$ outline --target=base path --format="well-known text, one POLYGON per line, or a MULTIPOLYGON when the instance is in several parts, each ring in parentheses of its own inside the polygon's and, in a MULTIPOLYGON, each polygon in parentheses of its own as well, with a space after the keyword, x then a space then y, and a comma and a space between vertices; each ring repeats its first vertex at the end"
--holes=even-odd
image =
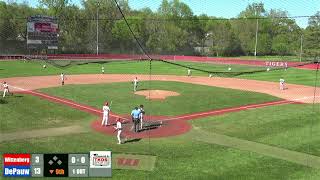
MULTIPOLYGON (((285 84, 288 89, 284 90, 279 90, 279 83, 273 82, 262 81, 242 79, 232 78, 223 78, 217 77, 213 78, 196 76, 192 77, 169 75, 152 75, 150 80, 148 75, 141 75, 119 74, 92 74, 88 75, 71 75, 67 76, 66 84, 96 84, 101 83, 124 82, 131 82, 136 76, 141 83, 148 80, 169 81, 183 82, 187 83, 219 87, 235 89, 269 94, 286 100, 307 103, 313 103, 314 94, 316 98, 315 102, 320 103, 320 90, 314 91, 314 87, 301 85, 289 84, 285 84)), ((6 78, 0 79, 1 82, 5 81, 9 83, 9 85, 29 90, 33 90, 42 88, 55 87, 60 86, 60 79, 58 75, 56 76, 47 76, 25 77, 20 77, 6 78)), ((22 89, 14 89, 12 86, 11 90, 16 90, 20 91, 22 89)))
MULTIPOLYGON (((279 83, 243 79, 229 78, 190 77, 167 75, 141 75, 97 74, 92 74, 90 75, 71 75, 67 76, 66 84, 94 84, 101 83, 124 82, 132 81, 137 76, 141 83, 148 80, 170 81, 183 82, 204 85, 244 90, 269 94, 285 99, 280 101, 248 105, 205 112, 200 112, 192 114, 187 114, 174 117, 146 117, 146 122, 151 122, 162 123, 162 125, 152 129, 138 133, 132 133, 132 124, 129 117, 118 115, 111 113, 111 122, 115 124, 115 118, 120 116, 126 119, 125 131, 128 136, 137 138, 154 137, 163 137, 176 135, 184 133, 190 130, 191 126, 184 121, 203 117, 227 113, 274 105, 297 103, 303 102, 306 103, 312 103, 313 99, 314 89, 313 87, 289 84, 287 85, 288 89, 283 91, 279 90, 279 83)), ((29 93, 36 96, 67 105, 80 110, 88 112, 102 117, 102 112, 101 110, 66 99, 49 95, 35 91, 36 89, 60 86, 60 80, 59 76, 37 76, 35 77, 19 77, 0 79, 0 81, 7 81, 9 84, 12 91, 19 91, 25 93, 29 93)), ((100 121, 96 121, 91 124, 91 127, 100 132, 114 135, 114 131, 113 127, 101 127, 100 121)), ((320 102, 320 98, 316 98, 316 102, 320 102)), ((320 97, 319 92, 316 92, 316 96, 320 97)))

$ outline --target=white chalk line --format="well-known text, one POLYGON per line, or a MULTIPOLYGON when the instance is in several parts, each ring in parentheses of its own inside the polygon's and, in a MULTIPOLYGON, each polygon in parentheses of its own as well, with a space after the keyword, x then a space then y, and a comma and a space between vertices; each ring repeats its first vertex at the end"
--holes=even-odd
MULTIPOLYGON (((181 116, 167 119, 163 120, 164 121, 168 121, 180 119, 193 117, 195 116, 199 116, 211 114, 216 114, 226 112, 232 111, 241 110, 251 109, 256 107, 260 107, 259 104, 255 104, 257 105, 250 105, 238 107, 233 108, 229 108, 220 110, 214 110, 209 112, 197 113, 194 114, 181 116)), ((273 102, 261 104, 261 107, 270 106, 268 105, 285 104, 290 104, 295 103, 295 102, 285 100, 281 101, 273 102)))
MULTIPOLYGON (((62 103, 71 105, 85 109, 96 112, 101 114, 103 113, 102 110, 100 111, 93 108, 88 107, 83 105, 78 104, 68 101, 58 98, 51 96, 41 93, 39 93, 35 91, 29 90, 22 88, 10 85, 12 86, 9 87, 12 87, 16 89, 20 89, 19 90, 28 92, 32 94, 37 94, 37 95, 46 97, 46 98, 55 100, 59 102, 63 102, 62 103)), ((110 114, 110 116, 117 117, 121 117, 119 116, 110 114)), ((128 120, 129 119, 123 118, 124 119, 128 120)))
MULTIPOLYGON (((296 103, 293 101, 296 101, 313 98, 318 97, 320 97, 320 96, 308 96, 310 97, 306 97, 294 99, 292 101, 288 100, 283 100, 274 102, 264 103, 260 105, 259 104, 243 106, 240 107, 230 108, 219 110, 214 110, 209 112, 197 113, 189 115, 186 115, 175 117, 162 120, 158 120, 158 121, 163 122, 171 121, 181 119, 187 118, 191 118, 197 116, 201 116, 211 114, 216 114, 226 112, 239 110, 243 110, 261 107, 279 104, 289 104, 296 103)), ((30 92, 31 93, 36 94, 40 96, 44 96, 48 98, 49 99, 53 99, 57 101, 75 106, 102 114, 104 112, 89 107, 74 103, 58 98, 53 97, 42 93, 38 93, 38 92, 17 87, 10 85, 10 87, 24 91, 30 92)), ((109 115, 117 118, 121 116, 109 114, 109 115)), ((129 119, 121 117, 122 119, 129 120, 129 119)))

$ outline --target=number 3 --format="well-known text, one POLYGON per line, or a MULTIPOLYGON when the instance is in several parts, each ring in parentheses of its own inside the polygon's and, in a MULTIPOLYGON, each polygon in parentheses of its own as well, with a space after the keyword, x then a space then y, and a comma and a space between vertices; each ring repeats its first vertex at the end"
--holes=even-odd
POLYGON ((39 163, 40 161, 40 160, 39 156, 36 156, 35 159, 35 163, 39 163))

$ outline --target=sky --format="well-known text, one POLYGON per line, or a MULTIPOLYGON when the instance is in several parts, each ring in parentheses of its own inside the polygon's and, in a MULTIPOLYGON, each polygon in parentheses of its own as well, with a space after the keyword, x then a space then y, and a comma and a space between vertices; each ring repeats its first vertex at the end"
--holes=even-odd
MULTIPOLYGON (((313 15, 318 11, 320 11, 320 0, 180 0, 187 4, 192 10, 195 15, 206 14, 210 16, 229 18, 236 17, 242 11, 250 4, 255 2, 258 3, 262 2, 265 6, 265 8, 268 12, 271 9, 279 9, 284 10, 288 12, 289 16, 309 16, 313 15)), ((163 0, 128 0, 129 6, 133 9, 139 9, 147 7, 154 11, 158 9, 162 1, 163 0)), ((308 24, 308 18, 297 18, 296 21, 300 27, 305 28, 308 24)), ((15 2, 15 1, 20 2, 26 1, 33 6, 37 6, 38 2, 37 0, 0 0, 0 1, 15 2)), ((74 4, 80 5, 81 0, 69 0, 74 4)))

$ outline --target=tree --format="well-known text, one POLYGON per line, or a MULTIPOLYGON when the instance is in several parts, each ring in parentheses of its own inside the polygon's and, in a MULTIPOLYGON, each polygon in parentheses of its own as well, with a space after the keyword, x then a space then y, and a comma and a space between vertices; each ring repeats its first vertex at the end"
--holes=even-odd
POLYGON ((66 6, 68 6, 69 2, 69 0, 40 0, 39 2, 41 6, 44 6, 44 8, 49 10, 50 15, 57 17, 61 16, 65 10, 66 6))
POLYGON ((207 25, 207 31, 211 34, 210 36, 213 40, 213 44, 211 48, 212 54, 217 54, 217 56, 227 56, 238 55, 242 53, 242 50, 239 41, 236 36, 233 30, 229 21, 227 20, 219 21, 209 21, 207 25))
MULTIPOLYGON (((234 30, 235 34, 237 34, 240 41, 241 47, 244 52, 246 55, 253 54, 255 49, 255 40, 256 24, 257 20, 253 18, 258 18, 263 17, 265 12, 264 5, 263 3, 253 3, 249 5, 248 4, 247 8, 238 15, 238 18, 243 18, 243 20, 232 20, 231 23, 234 30)), ((261 21, 259 21, 259 32, 258 37, 262 32, 260 28, 261 24, 261 21)))
POLYGON ((297 55, 300 45, 301 30, 294 20, 286 18, 284 17, 288 17, 288 13, 286 11, 278 10, 271 9, 267 16, 271 19, 269 20, 271 23, 269 26, 270 32, 269 30, 270 37, 272 40, 272 54, 287 55, 297 55))
POLYGON ((309 18, 308 26, 307 27, 305 31, 305 35, 304 42, 306 50, 305 51, 309 57, 318 58, 320 55, 320 45, 319 47, 320 41, 320 11, 318 11, 315 15, 309 18))

